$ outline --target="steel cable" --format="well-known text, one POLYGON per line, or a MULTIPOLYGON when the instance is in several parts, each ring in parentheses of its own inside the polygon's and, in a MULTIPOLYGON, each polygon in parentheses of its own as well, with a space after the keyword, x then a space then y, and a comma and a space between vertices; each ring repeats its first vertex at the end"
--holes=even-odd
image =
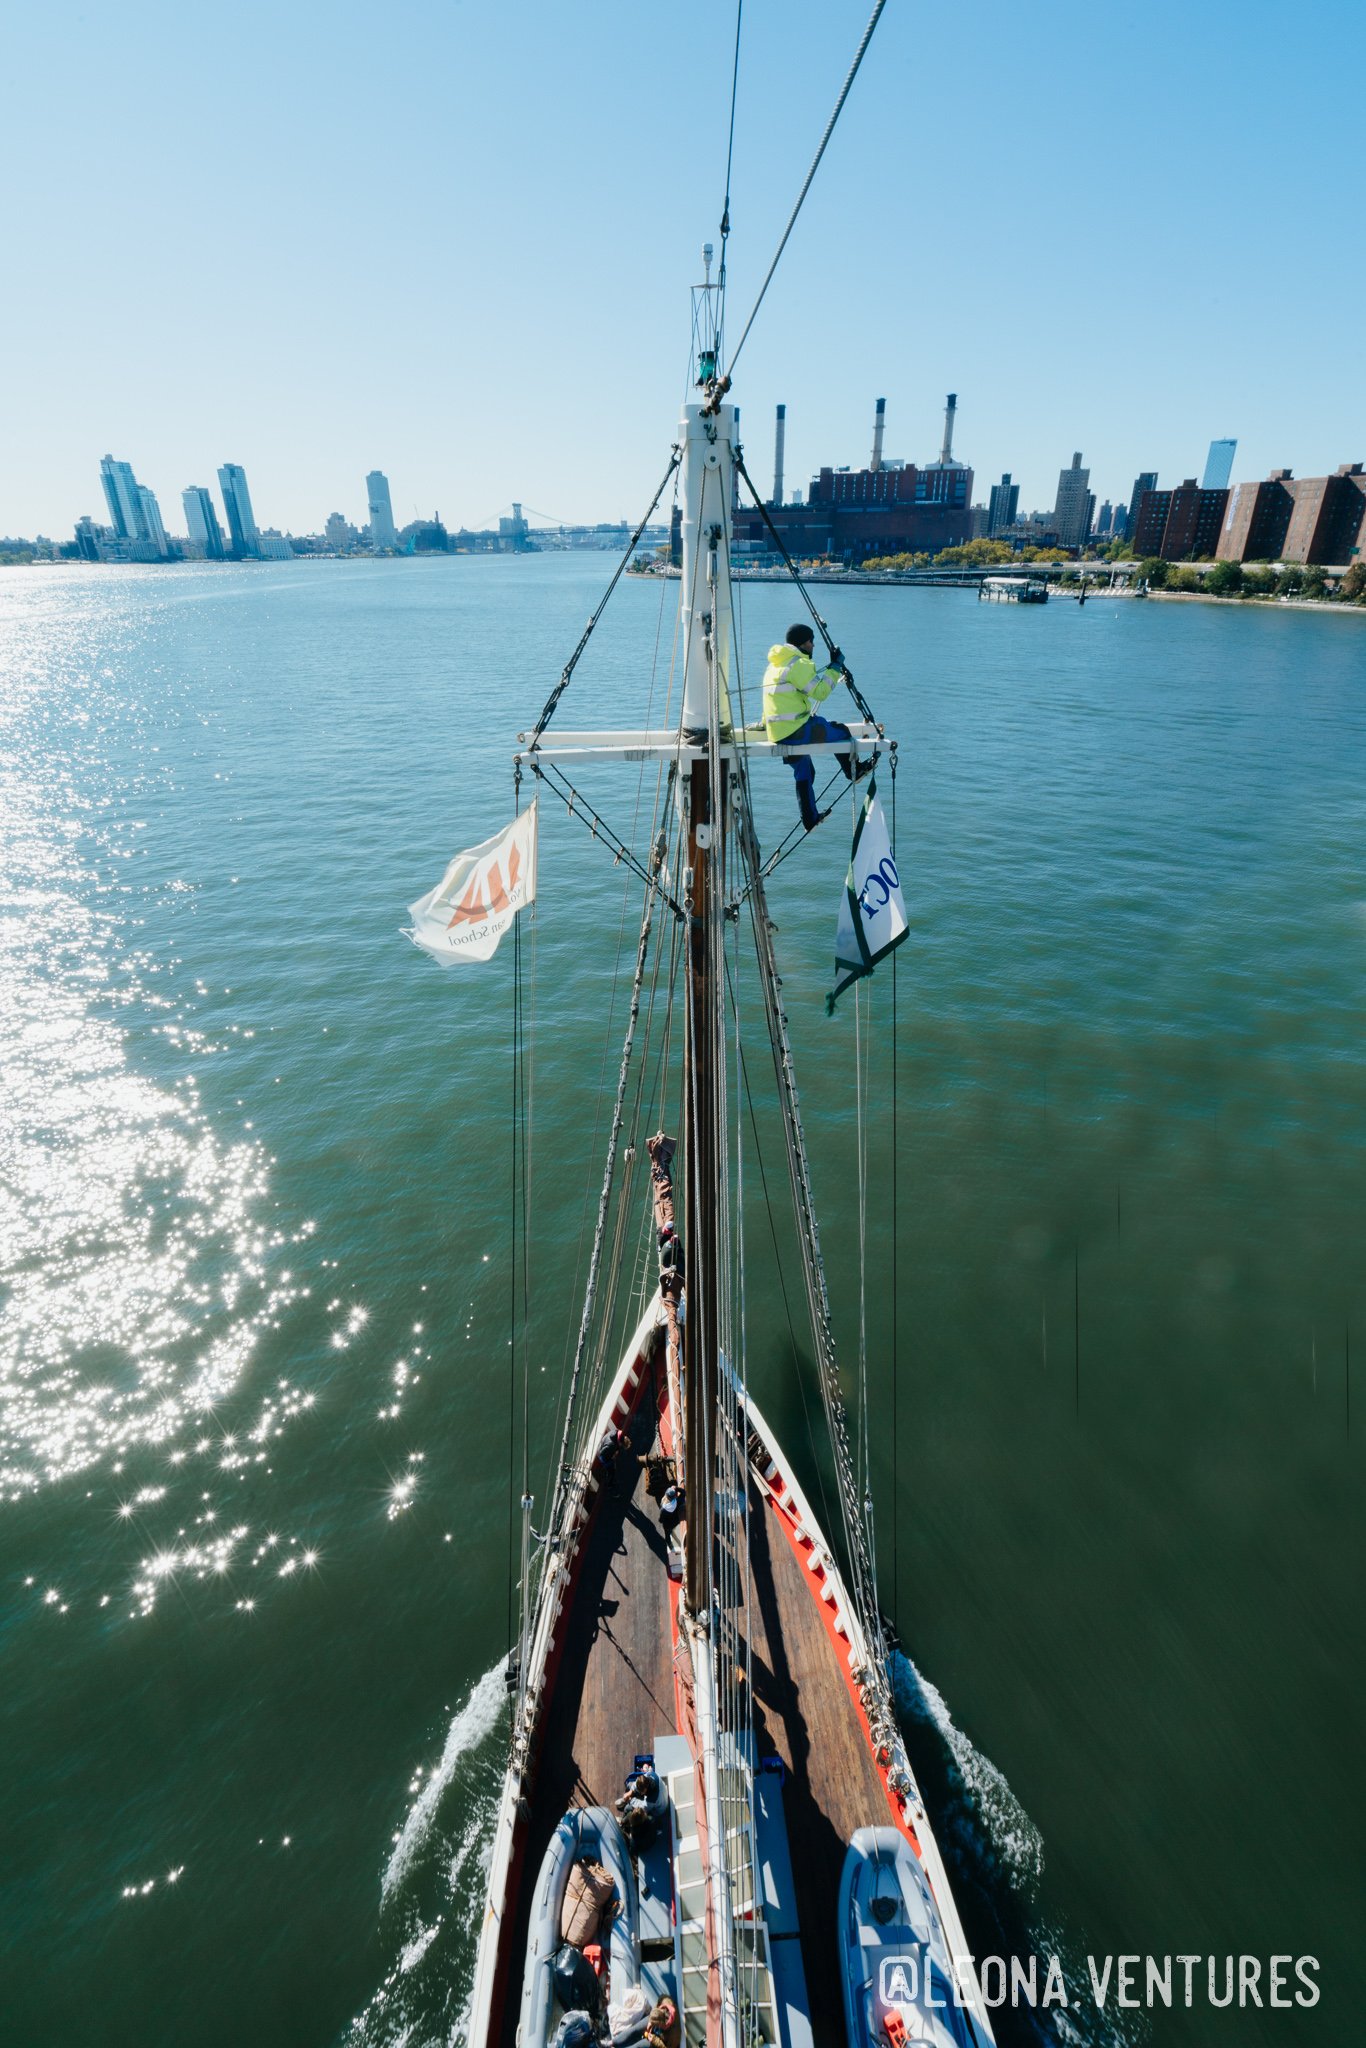
POLYGON ((885 5, 885 0, 877 0, 870 17, 810 167, 756 300, 727 369, 728 377, 732 374, 758 313, 843 108, 885 5))

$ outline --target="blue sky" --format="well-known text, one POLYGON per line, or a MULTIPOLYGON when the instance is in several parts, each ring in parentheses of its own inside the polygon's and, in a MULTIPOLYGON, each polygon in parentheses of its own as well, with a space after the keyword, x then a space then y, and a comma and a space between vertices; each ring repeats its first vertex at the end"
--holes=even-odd
MULTIPOLYGON (((720 215, 734 7, 714 0, 676 6, 593 0, 410 0, 401 8, 299 1, 20 8, 9 0, 0 86, 3 270, 0 533, 66 533, 83 510, 103 516, 96 471, 106 449, 131 461, 181 532, 180 489, 242 461, 261 523, 314 531, 333 508, 362 519, 364 471, 385 468, 400 520, 437 508, 449 524, 482 524, 513 500, 565 519, 636 516, 662 471, 684 384, 688 287, 720 215)), ((1171 4, 935 7, 892 0, 741 365, 737 395, 755 477, 770 473, 773 402, 787 402, 789 484, 821 464, 866 460, 874 397, 888 398, 887 453, 922 462, 937 453, 945 391, 959 393, 958 451, 986 486, 1010 468, 1028 505, 1052 503, 1058 469, 1080 447, 1099 496, 1125 494, 1140 467, 1174 480, 1199 471, 1211 436, 1237 435, 1236 479, 1285 463, 1305 475, 1366 455, 1361 80, 1366 74, 1363 0, 1171 4)), ((866 0, 746 0, 732 211, 732 331, 738 333, 867 14, 866 0)))

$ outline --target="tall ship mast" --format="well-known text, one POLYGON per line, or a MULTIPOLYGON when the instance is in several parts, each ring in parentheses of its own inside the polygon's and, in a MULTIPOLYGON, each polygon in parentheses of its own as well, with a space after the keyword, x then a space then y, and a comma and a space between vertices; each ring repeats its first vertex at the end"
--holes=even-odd
MULTIPOLYGON (((518 736, 515 826, 454 862, 441 887, 414 907, 419 943, 483 958, 533 895, 539 798, 560 799, 641 882, 641 920, 594 1237, 547 1503, 523 1479, 508 1756, 491 1851, 468 2024, 469 2048, 582 2048, 591 2041, 699 2048, 867 2048, 906 2041, 984 2048, 994 2039, 941 1855, 896 1721, 875 1572, 865 1406, 856 1442, 841 1385, 767 884, 775 860, 760 849, 750 778, 802 759, 854 782, 856 829, 847 893, 853 918, 897 883, 891 846, 861 880, 858 847, 883 831, 871 770, 884 759, 894 775, 896 742, 868 714, 830 737, 770 737, 740 655, 732 601, 731 528, 738 481, 749 487, 722 360, 722 273, 693 291, 694 384, 655 506, 672 481, 678 506, 680 679, 676 712, 638 730, 562 730, 556 716, 600 607, 533 728, 518 736), (753 1170, 742 1110, 767 1041, 791 1203, 789 1264, 798 1260, 838 1518, 823 1524, 748 1384, 744 1174, 753 1170), (656 814, 642 852, 589 804, 576 779, 585 768, 630 765, 657 778, 656 814)), ((860 926, 850 964, 851 979, 875 963, 860 926)))
MULTIPOLYGON (((992 2037, 942 1862, 894 1715, 868 1526, 838 1374, 801 1116, 749 781, 776 756, 834 753, 832 744, 778 745, 749 725, 732 609, 730 535, 737 466, 735 414, 718 371, 707 284, 696 398, 684 407, 675 454, 681 515, 681 694, 676 720, 658 730, 550 732, 555 699, 516 753, 518 776, 562 796, 587 763, 658 763, 666 809, 647 856, 629 1023, 553 1499, 539 1534, 530 1493, 522 1500, 521 1625, 512 1667, 513 1727, 493 1846, 471 2010, 470 2048, 535 2048, 601 2039, 736 2048, 752 2043, 989 2042, 992 2037), (748 1386, 745 1359, 740 1090, 762 1031, 773 1063, 812 1342, 839 1499, 839 1528, 825 1529, 748 1386), (649 1136, 648 1228, 655 1257, 639 1318, 603 1388, 590 1387, 589 1360, 625 1233, 606 1231, 619 1176, 626 1084, 642 1038, 679 1057, 678 1128, 649 1136), (741 1018, 741 928, 753 943, 758 1010, 741 1018)), ((860 767, 895 744, 868 719, 849 728, 860 767)))

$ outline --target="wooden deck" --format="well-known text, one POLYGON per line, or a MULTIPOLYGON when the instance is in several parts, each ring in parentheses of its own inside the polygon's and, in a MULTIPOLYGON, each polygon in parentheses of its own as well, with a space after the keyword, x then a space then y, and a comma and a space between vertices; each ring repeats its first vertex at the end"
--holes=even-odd
POLYGON ((788 1768, 783 1794, 813 2035, 817 2043, 843 2043, 845 2027, 836 1925, 839 1883, 848 1842, 859 1826, 888 1824, 892 1819, 887 1796, 823 1618, 811 1577, 791 1546, 776 1513, 753 1487, 750 1522, 752 1669, 756 1732, 761 1749, 776 1750, 788 1768))
POLYGON ((531 1897, 550 1835, 570 1806, 613 1805, 637 1752, 650 1750, 655 1734, 677 1733, 665 1540, 636 1457, 651 1450, 663 1359, 644 1378, 641 1400, 627 1427, 633 1446, 619 1458, 615 1492, 603 1487, 584 1550, 575 1598, 566 1616, 563 1652, 545 1714, 545 1731, 534 1785, 517 1909, 511 1920, 511 1971, 503 2011, 502 2042, 511 2048, 516 2036, 531 1897))
MULTIPOLYGON (((617 1494, 604 1491, 587 1540, 558 1672, 548 1707, 508 1952, 511 1965, 500 2040, 510 2048, 515 2041, 530 1899, 547 1842, 561 1816, 571 1805, 612 1804, 636 1753, 651 1748, 654 1736, 678 1730, 665 1542, 635 1454, 647 1451, 658 1395, 647 1378, 630 1428, 632 1453, 621 1458, 617 1494)), ((762 1751, 779 1753, 788 1769, 784 1799, 813 2032, 817 2043, 842 2043, 844 2023, 835 1925, 839 1882, 848 1841, 857 1827, 890 1821, 889 1804, 809 1573, 792 1547, 778 1515, 754 1487, 751 1520, 751 1651, 756 1730, 762 1751)))

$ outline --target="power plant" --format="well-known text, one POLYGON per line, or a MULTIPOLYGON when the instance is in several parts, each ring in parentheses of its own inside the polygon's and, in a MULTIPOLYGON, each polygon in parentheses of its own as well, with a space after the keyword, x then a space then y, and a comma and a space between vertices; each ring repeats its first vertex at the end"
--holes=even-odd
POLYGON ((771 505, 781 507, 783 503, 786 406, 780 402, 776 408, 774 465, 774 478, 771 505))
POLYGON ((957 403, 957 394, 949 393, 946 400, 944 433, 940 457, 941 466, 948 466, 952 460, 952 445, 957 403))
MULTIPOLYGON (((867 468, 822 467, 811 481, 803 504, 784 505, 786 404, 776 407, 773 492, 768 512, 789 553, 805 557, 828 556, 852 565, 877 555, 923 552, 932 553, 971 539, 973 471, 952 456, 958 394, 950 393, 946 399, 942 442, 938 460, 919 466, 885 455, 886 399, 875 399, 871 455, 867 468)), ((772 538, 757 508, 745 507, 735 516, 735 543, 738 559, 768 556, 773 550, 772 538)))

